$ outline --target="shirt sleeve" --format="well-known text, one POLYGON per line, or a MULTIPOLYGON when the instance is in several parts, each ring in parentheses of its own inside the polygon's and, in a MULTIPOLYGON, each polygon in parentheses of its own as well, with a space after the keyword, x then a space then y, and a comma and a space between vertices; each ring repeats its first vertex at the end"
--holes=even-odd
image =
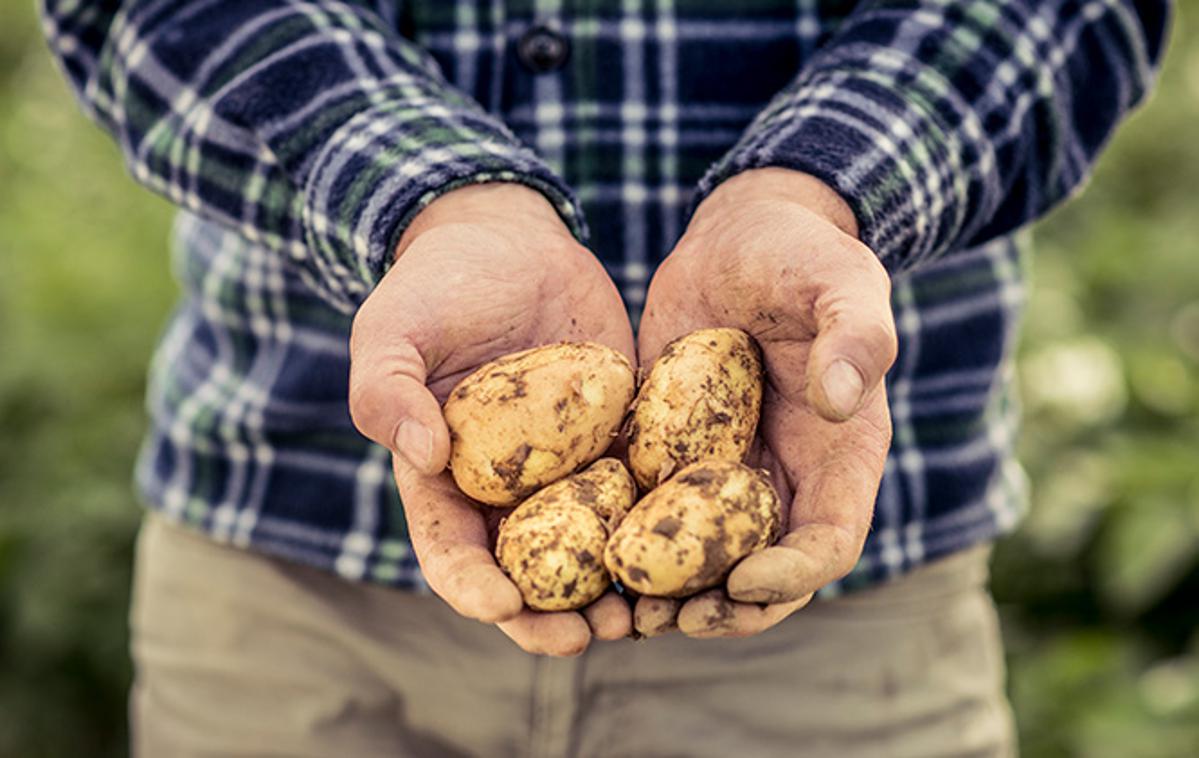
POLYGON ((319 293, 340 311, 353 311, 385 270, 403 228, 419 210, 445 191, 472 182, 509 181, 527 184, 546 195, 578 237, 583 235, 582 216, 566 185, 498 120, 448 84, 429 55, 404 37, 367 3, 284 0, 209 0, 201 2, 42 0, 43 27, 52 49, 87 112, 117 139, 132 176, 177 204, 295 259, 319 293))
POLYGON ((712 167, 700 184, 700 201, 727 177, 750 168, 779 166, 811 173, 838 191, 854 209, 863 240, 892 272, 908 269, 947 253, 1012 231, 1046 213, 1085 181, 1094 160, 1123 116, 1150 91, 1168 27, 1169 3, 1114 0, 906 0, 861 3, 790 85, 776 96, 726 156, 712 167))

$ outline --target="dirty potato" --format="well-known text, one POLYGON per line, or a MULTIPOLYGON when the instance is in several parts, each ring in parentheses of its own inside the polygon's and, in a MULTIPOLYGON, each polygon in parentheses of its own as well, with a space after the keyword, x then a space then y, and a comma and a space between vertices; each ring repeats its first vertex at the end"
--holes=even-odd
POLYGON ((633 479, 626 467, 617 458, 602 458, 583 471, 563 481, 574 499, 594 510, 604 523, 610 533, 617 527, 634 503, 636 491, 633 479))
POLYGON ((542 489, 524 502, 501 524, 496 547, 497 560, 519 589, 527 606, 535 610, 549 611, 570 610, 584 607, 601 596, 610 583, 610 577, 602 563, 603 551, 611 531, 633 504, 634 488, 631 476, 620 462, 614 459, 601 459, 586 470, 542 489))
POLYGON ((749 554, 773 544, 779 533, 780 503, 767 474, 734 461, 707 460, 688 466, 639 501, 623 520, 605 547, 604 564, 623 585, 646 596, 683 597, 721 584, 735 564, 749 554))
POLYGON ((700 330, 669 343, 653 365, 638 394, 628 427, 629 462, 637 482, 645 490, 651 489, 667 479, 677 470, 703 459, 743 460, 756 430, 761 407, 763 369, 758 347, 749 335, 738 329, 719 328, 700 330))
POLYGON ((487 505, 511 506, 546 485, 560 479, 600 456, 618 431, 634 392, 634 372, 628 360, 619 352, 597 343, 561 343, 512 354, 485 365, 461 381, 452 391, 442 410, 451 434, 451 470, 458 487, 468 496, 487 505))

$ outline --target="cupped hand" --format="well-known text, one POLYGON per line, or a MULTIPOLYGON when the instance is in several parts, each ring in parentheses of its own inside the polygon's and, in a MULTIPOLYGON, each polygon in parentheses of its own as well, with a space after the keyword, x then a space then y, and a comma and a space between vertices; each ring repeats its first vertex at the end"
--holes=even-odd
POLYGON ((601 342, 633 358, 633 338, 627 314, 617 289, 594 256, 576 241, 548 201, 536 191, 517 184, 487 184, 454 189, 419 212, 400 240, 395 263, 360 308, 354 320, 351 341, 350 409, 355 424, 365 436, 392 450, 395 477, 403 503, 410 540, 430 588, 462 615, 497 625, 523 649, 537 654, 574 655, 585 649, 592 637, 614 640, 631 632, 631 612, 623 600, 610 592, 582 612, 536 613, 524 608, 519 591, 496 564, 491 547, 501 511, 475 505, 459 492, 446 468, 451 442, 440 406, 458 380, 497 357, 523 349, 565 340, 601 342))
POLYGON ((681 605, 660 599, 642 598, 636 610, 638 631, 651 636, 676 626, 691 636, 744 636, 764 631, 807 603, 816 590, 850 572, 861 555, 890 442, 891 426, 882 378, 896 357, 897 341, 890 306, 890 278, 872 251, 858 241, 854 214, 841 198, 816 178, 785 169, 749 170, 726 181, 701 203, 681 240, 653 277, 638 337, 641 366, 648 366, 671 339, 705 327, 739 327, 755 337, 762 349, 767 378, 758 433, 748 463, 769 470, 784 504, 784 536, 776 545, 743 560, 729 576, 726 587, 700 594, 681 605))

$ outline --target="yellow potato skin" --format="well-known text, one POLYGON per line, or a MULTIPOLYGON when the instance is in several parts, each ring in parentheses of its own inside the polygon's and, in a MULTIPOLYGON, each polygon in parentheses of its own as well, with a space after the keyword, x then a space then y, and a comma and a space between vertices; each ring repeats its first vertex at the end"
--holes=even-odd
POLYGON ((626 516, 608 542, 603 556, 606 567, 624 586, 647 596, 684 597, 721 584, 736 563, 751 553, 772 545, 779 533, 780 503, 767 474, 734 461, 709 460, 689 465, 643 498, 626 516))
POLYGON ((634 486, 631 476, 618 460, 607 458, 598 461, 586 470, 542 489, 522 503, 501 523, 496 548, 496 559, 519 589, 528 607, 543 611, 571 610, 583 607, 599 598, 610 584, 610 577, 602 562, 603 551, 611 531, 633 504, 634 486))
POLYGON ((653 489, 679 469, 704 459, 744 460, 759 420, 762 396, 763 369, 758 347, 749 335, 739 329, 719 328, 693 332, 668 344, 653 365, 640 388, 628 425, 630 466, 638 484, 645 490, 653 489))
POLYGON ((602 455, 618 432, 635 390, 635 375, 627 358, 617 351, 597 343, 559 343, 508 355, 480 368, 457 384, 442 408, 451 436, 450 466, 457 486, 467 495, 480 503, 501 507, 512 506, 540 488, 572 473, 602 455))
POLYGON ((601 518, 610 533, 622 520, 635 501, 636 489, 633 479, 627 468, 616 458, 602 458, 583 471, 563 481, 569 489, 572 497, 577 501, 588 506, 601 518))

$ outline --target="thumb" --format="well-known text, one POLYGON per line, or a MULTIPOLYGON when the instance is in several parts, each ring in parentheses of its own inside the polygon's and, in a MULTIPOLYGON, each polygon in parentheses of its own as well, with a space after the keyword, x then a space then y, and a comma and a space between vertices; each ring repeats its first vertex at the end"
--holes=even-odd
POLYGON ((808 363, 808 400, 822 417, 831 421, 842 421, 856 414, 867 398, 882 381, 897 356, 897 338, 890 302, 890 281, 884 269, 873 255, 865 251, 868 257, 839 276, 815 302, 815 314, 817 331, 808 363))
POLYGON ((350 413, 355 426, 368 438, 400 454, 420 473, 432 476, 446 467, 450 453, 449 434, 438 401, 426 386, 427 367, 418 350, 409 342, 389 345, 386 350, 352 350, 349 389, 350 413))

